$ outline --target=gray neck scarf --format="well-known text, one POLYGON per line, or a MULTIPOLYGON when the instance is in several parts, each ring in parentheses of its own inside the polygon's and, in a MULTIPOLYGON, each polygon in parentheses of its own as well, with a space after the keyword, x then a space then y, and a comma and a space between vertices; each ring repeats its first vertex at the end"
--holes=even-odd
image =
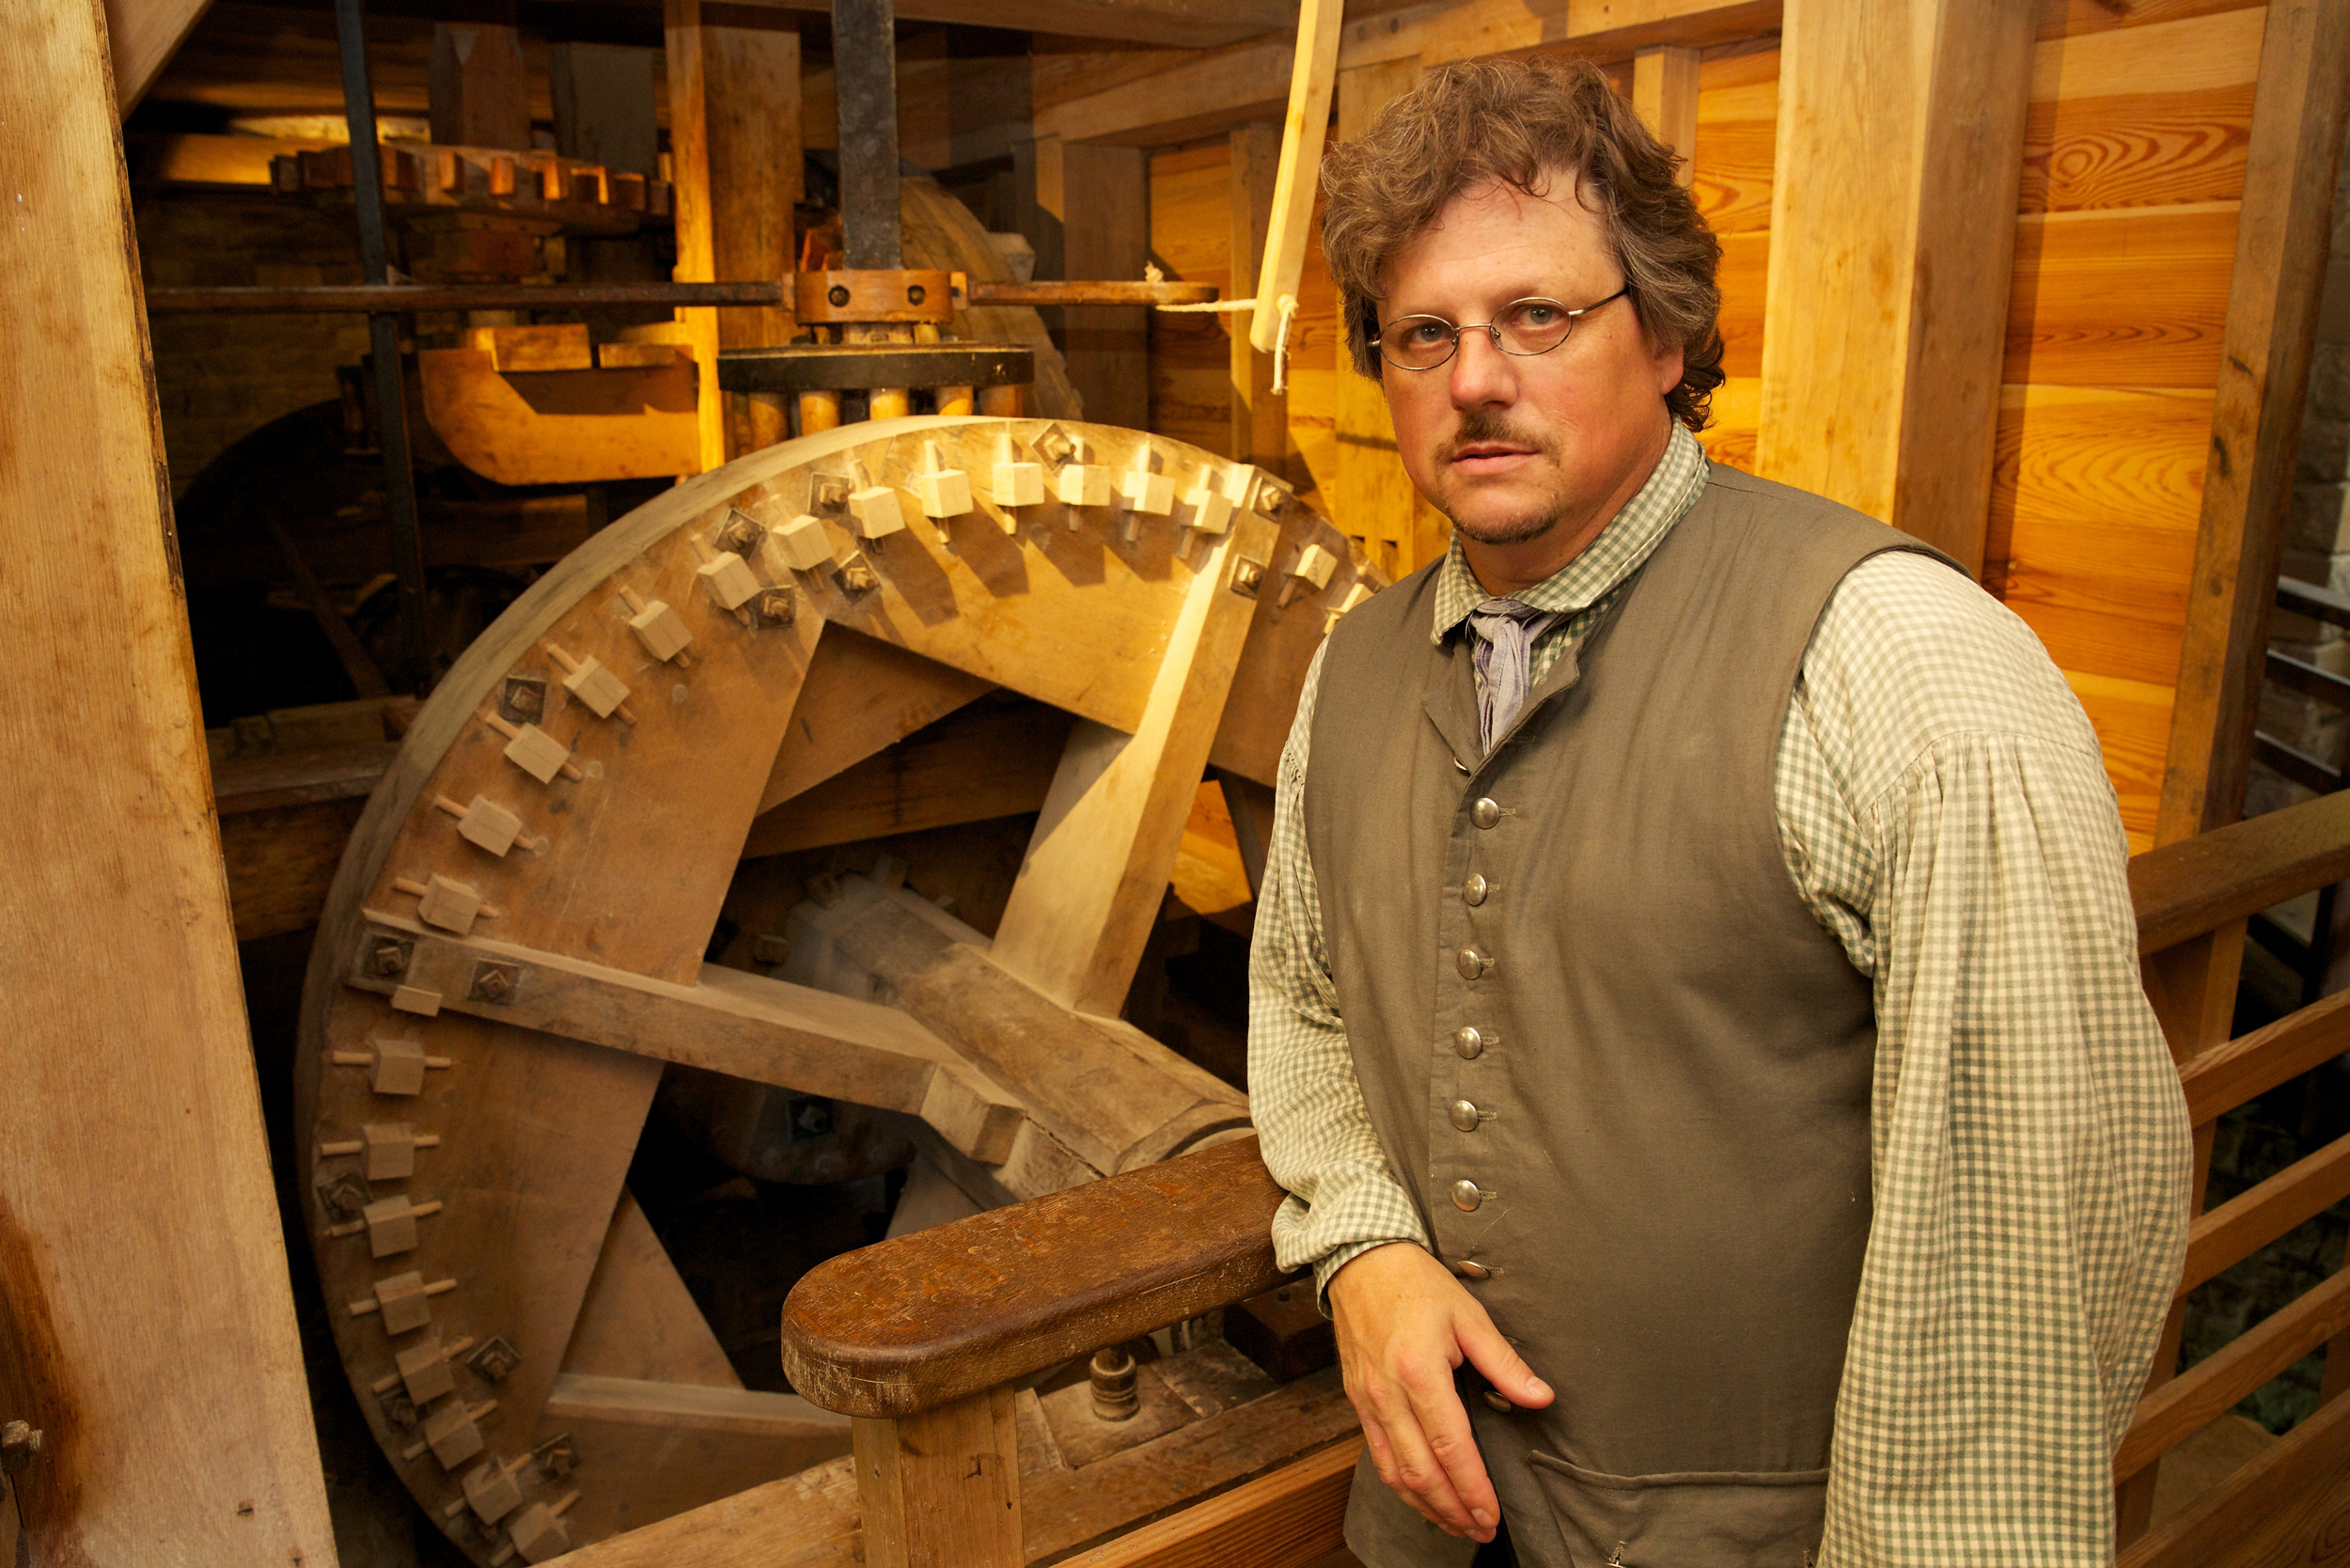
POLYGON ((1472 656, 1480 679, 1479 698, 1481 741, 1489 753, 1497 736, 1506 730, 1525 703, 1528 691, 1531 644, 1562 616, 1563 612, 1544 612, 1512 599, 1489 599, 1471 612, 1468 622, 1476 639, 1472 656))

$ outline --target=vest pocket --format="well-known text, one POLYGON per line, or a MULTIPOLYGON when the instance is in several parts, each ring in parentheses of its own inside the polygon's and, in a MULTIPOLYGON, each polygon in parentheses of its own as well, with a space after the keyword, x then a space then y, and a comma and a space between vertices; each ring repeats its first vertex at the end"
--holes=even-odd
POLYGON ((1817 1551, 1824 1525, 1826 1469, 1771 1472, 1686 1472, 1628 1477, 1590 1470, 1538 1451, 1529 1454, 1530 1466, 1560 1529, 1574 1568, 1599 1568, 1617 1560, 1625 1568, 1805 1568, 1808 1554, 1817 1551))

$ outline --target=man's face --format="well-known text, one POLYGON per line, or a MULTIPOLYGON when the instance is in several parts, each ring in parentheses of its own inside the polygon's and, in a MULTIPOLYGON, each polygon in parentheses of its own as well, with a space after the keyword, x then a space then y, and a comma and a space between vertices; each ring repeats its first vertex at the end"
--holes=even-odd
MULTIPOLYGON (((1485 331, 1465 332, 1450 361, 1419 372, 1385 364, 1383 375, 1403 463, 1412 479, 1470 541, 1490 546, 1579 550, 1639 487, 1662 452, 1669 423, 1661 399, 1681 381, 1683 353, 1651 339, 1627 296, 1579 317, 1568 340, 1543 355, 1504 354, 1485 331)), ((1559 174, 1542 197, 1496 182, 1470 189, 1449 202, 1432 226, 1404 245, 1388 265, 1380 320, 1433 314, 1457 324, 1489 321, 1512 301, 1539 295, 1578 310, 1613 293, 1625 283, 1598 217, 1576 201, 1571 180, 1559 174)))

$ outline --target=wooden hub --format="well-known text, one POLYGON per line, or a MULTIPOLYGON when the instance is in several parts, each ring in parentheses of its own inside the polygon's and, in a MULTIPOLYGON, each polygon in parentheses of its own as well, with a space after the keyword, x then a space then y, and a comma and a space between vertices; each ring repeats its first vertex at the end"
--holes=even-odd
POLYGON ((793 1396, 744 1390, 622 1183, 665 1062, 871 1109, 982 1207, 1052 1192, 1232 1136, 1247 1122, 1239 1094, 1118 1019, 1204 767, 1270 782, 1308 663, 1334 618, 1380 585, 1339 533, 1263 472, 1140 432, 1042 420, 922 418, 853 426, 767 449, 685 483, 608 528, 546 574, 465 654, 423 709, 353 836, 331 893, 308 974, 297 1091, 306 1215, 344 1361, 374 1433, 421 1505, 480 1563, 531 1562, 848 1451, 847 1423, 793 1396), (997 687, 1073 715, 1035 833, 992 940, 887 880, 842 879, 807 917, 829 958, 806 984, 702 962, 746 846, 828 841, 789 829, 803 798, 906 735, 997 687))

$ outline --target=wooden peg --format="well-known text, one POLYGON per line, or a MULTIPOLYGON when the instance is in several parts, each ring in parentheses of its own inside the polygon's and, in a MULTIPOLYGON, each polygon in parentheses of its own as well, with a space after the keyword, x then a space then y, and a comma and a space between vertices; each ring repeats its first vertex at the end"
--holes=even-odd
POLYGON ((451 1471, 481 1452, 484 1446, 477 1425, 498 1406, 494 1399, 468 1408, 461 1399, 446 1405, 424 1421, 421 1437, 402 1451, 402 1459, 414 1461, 430 1450, 446 1471, 451 1471))
POLYGON ((514 725, 494 712, 483 711, 477 715, 509 741, 503 753, 506 759, 542 783, 550 783, 557 772, 575 781, 585 776, 570 760, 569 748, 534 724, 514 725))
POLYGON ((350 1303, 348 1309, 352 1318, 380 1313, 386 1335, 396 1336, 431 1325, 430 1297, 455 1290, 457 1281, 449 1278, 427 1283, 418 1271, 410 1271, 373 1282, 371 1297, 350 1303))
POLYGON ((877 541, 903 529, 904 524, 899 494, 892 486, 873 483, 861 463, 853 466, 860 488, 852 492, 847 500, 852 530, 869 541, 877 541))
POLYGON ((1153 452, 1147 441, 1137 445, 1133 463, 1121 477, 1120 494, 1125 509, 1136 514, 1166 515, 1171 512, 1173 505, 1173 482, 1171 478, 1155 471, 1153 452))
POLYGON ((696 540, 709 557, 697 571, 697 576, 713 602, 723 610, 736 612, 760 591, 760 586, 756 575, 742 557, 731 552, 711 552, 705 543, 696 540))
POLYGON ((644 602, 634 591, 623 588, 620 596, 632 613, 628 624, 649 654, 658 663, 675 662, 682 667, 691 667, 692 660, 684 651, 692 638, 681 617, 662 601, 644 602))
POLYGON ((567 672, 563 687, 599 717, 608 717, 617 713, 623 721, 634 725, 635 716, 625 705, 630 688, 592 655, 578 661, 555 643, 546 644, 549 652, 567 672))
POLYGON ((436 1334, 396 1355, 394 1373, 376 1380, 371 1388, 379 1395, 403 1384, 410 1400, 420 1407, 433 1400, 456 1390, 450 1363, 473 1342, 469 1336, 445 1347, 436 1334))
POLYGON ((338 1051, 329 1053, 328 1059, 334 1065, 371 1068, 371 1087, 374 1093, 405 1096, 421 1092, 427 1069, 448 1069, 451 1058, 426 1055, 421 1043, 413 1037, 374 1036, 367 1052, 338 1051))
POLYGON ((1317 591, 1326 587, 1335 570, 1337 558, 1320 545, 1310 543, 1304 546, 1291 567, 1278 602, 1279 607, 1286 607, 1305 585, 1317 591))
POLYGON ((419 897, 418 917, 425 923, 444 929, 461 936, 469 933, 476 917, 502 918, 502 911, 483 902, 478 891, 471 885, 435 873, 425 883, 403 877, 393 880, 395 888, 419 897))
MULTIPOLYGON (((1070 437, 1070 459, 1056 475, 1058 499, 1070 508, 1107 506, 1113 494, 1111 475, 1106 467, 1086 463, 1087 445, 1081 438, 1070 437)), ((1069 524, 1073 529, 1076 521, 1073 518, 1069 524)))
POLYGON ((369 1203, 362 1210, 362 1219, 351 1227, 338 1227, 329 1233, 341 1233, 362 1227, 368 1231, 371 1257, 378 1259, 415 1249, 419 1243, 415 1221, 441 1212, 444 1203, 437 1200, 415 1205, 404 1195, 369 1203))
POLYGON ((928 440, 925 444, 925 471, 916 477, 916 493, 924 514, 932 519, 950 518, 967 513, 974 508, 969 478, 963 471, 947 467, 939 443, 928 440))
POLYGON ((443 1518, 453 1521, 469 1507, 483 1525, 493 1525, 521 1505, 521 1492, 516 1477, 530 1465, 532 1456, 527 1452, 502 1463, 494 1454, 463 1478, 461 1497, 444 1506, 443 1518))
POLYGON ((416 1134, 408 1123, 363 1123, 361 1139, 334 1144, 321 1144, 321 1152, 331 1154, 365 1154, 365 1175, 368 1181, 400 1180, 415 1175, 415 1152, 419 1148, 437 1148, 441 1140, 438 1134, 416 1134))
POLYGON ((788 566, 795 571, 814 570, 829 564, 833 558, 833 546, 821 520, 811 513, 804 513, 771 528, 770 537, 788 566))
POLYGON ((446 794, 434 794, 433 807, 458 820, 457 829, 462 839, 501 858, 511 847, 522 826, 520 817, 477 793, 469 805, 462 805, 446 794))
MULTIPOLYGON (((1012 438, 1007 433, 998 436, 992 478, 994 497, 998 507, 1007 510, 1042 504, 1044 499, 1044 478, 1042 465, 1033 462, 1018 461, 1012 438)), ((1014 531, 1014 521, 1007 518, 1003 522, 1007 532, 1014 531)))
POLYGON ((1340 619, 1371 597, 1372 589, 1359 579, 1347 589, 1340 604, 1326 612, 1324 635, 1335 627, 1340 619))
POLYGON ((395 1010, 423 1017, 436 1017, 441 1006, 440 992, 403 983, 396 986, 389 999, 391 1005, 395 1010))
POLYGON ((1228 531, 1235 508, 1232 499, 1214 487, 1203 474, 1200 483, 1185 494, 1183 526, 1203 536, 1215 536, 1228 531))
POLYGON ((518 1514, 509 1528, 509 1544, 492 1559, 494 1564, 501 1564, 518 1555, 525 1563, 535 1564, 554 1560, 572 1549, 567 1527, 560 1518, 578 1500, 580 1494, 575 1490, 555 1503, 534 1503, 518 1514))

